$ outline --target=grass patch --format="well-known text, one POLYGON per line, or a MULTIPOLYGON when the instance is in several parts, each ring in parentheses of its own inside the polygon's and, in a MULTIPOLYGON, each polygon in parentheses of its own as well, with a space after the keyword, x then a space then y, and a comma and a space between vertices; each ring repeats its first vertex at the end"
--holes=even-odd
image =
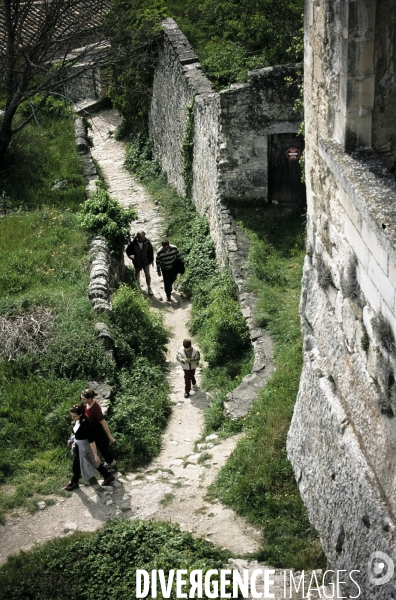
MULTIPOLYGON (((186 569, 188 573, 185 577, 188 581, 190 572, 195 569, 202 569, 204 576, 208 569, 221 569, 229 554, 219 550, 210 543, 186 533, 182 533, 177 526, 149 521, 128 520, 108 522, 102 529, 93 533, 76 533, 66 538, 53 540, 26 553, 22 552, 16 556, 10 557, 0 569, 0 584, 3 598, 10 600, 19 600, 26 597, 32 600, 74 599, 85 600, 128 600, 136 596, 136 567, 150 571, 154 569, 163 569, 166 574, 172 569, 186 569), (81 568, 87 563, 93 568, 87 569, 81 568)), ((170 598, 176 600, 176 586, 174 584, 170 598)))
POLYGON ((170 504, 171 504, 175 497, 173 493, 166 493, 160 501, 160 505, 161 505, 164 507, 169 505, 170 504))
POLYGON ((87 234, 79 227, 77 212, 85 199, 85 183, 82 178, 80 157, 76 153, 72 119, 66 118, 56 120, 44 118, 41 130, 31 125, 15 141, 7 168, 0 178, 0 190, 5 189, 8 207, 17 210, 0 220, 0 317, 6 320, 14 338, 13 349, 18 348, 18 326, 45 311, 48 317, 39 333, 23 330, 22 337, 32 336, 32 343, 8 355, 4 341, 0 346, 0 522, 5 514, 21 506, 34 511, 41 496, 60 492, 70 473, 71 457, 66 442, 70 433, 69 408, 79 400, 81 391, 90 380, 103 381, 112 385, 115 393, 109 415, 112 432, 117 440, 114 448, 120 468, 146 463, 159 451, 161 431, 169 414, 168 385, 164 378, 164 348, 169 336, 160 318, 150 313, 148 304, 135 289, 125 286, 114 296, 114 319, 93 312, 88 295, 89 273, 87 234), (94 326, 97 321, 105 321, 112 329, 116 343, 115 362, 110 360, 94 326), (62 189, 51 189, 58 180, 67 181, 62 189), (156 389, 155 398, 150 392, 154 384, 156 389))
POLYGON ((41 130, 33 123, 29 125, 19 134, 13 138, 9 153, 1 174, 0 189, 6 193, 9 208, 22 208, 28 210, 40 208, 46 205, 76 210, 84 198, 86 183, 82 175, 81 163, 79 155, 76 149, 73 124, 73 119, 67 118, 54 119, 44 118, 41 122, 41 130), (54 188, 55 183, 65 181, 65 186, 58 189, 54 188))
POLYGON ((236 206, 236 216, 251 240, 250 265, 252 275, 250 285, 258 297, 258 324, 266 326, 275 342, 274 360, 276 371, 259 396, 244 422, 245 436, 221 471, 211 491, 223 501, 262 529, 265 543, 260 554, 261 559, 276 567, 303 569, 325 567, 325 560, 317 534, 310 524, 306 510, 301 500, 292 469, 286 455, 286 439, 297 393, 302 365, 302 353, 298 309, 303 258, 305 254, 305 218, 296 210, 268 207, 261 208, 236 206))
POLYGON ((199 457, 197 462, 200 464, 202 464, 207 461, 213 458, 213 455, 208 452, 203 452, 199 457))

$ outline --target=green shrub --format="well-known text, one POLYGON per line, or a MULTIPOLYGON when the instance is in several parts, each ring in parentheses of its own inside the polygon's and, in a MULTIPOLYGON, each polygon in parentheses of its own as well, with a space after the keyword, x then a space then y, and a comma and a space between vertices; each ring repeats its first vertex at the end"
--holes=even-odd
POLYGON ((186 198, 191 199, 192 195, 193 177, 193 172, 194 140, 195 123, 194 122, 194 96, 188 106, 187 104, 187 119, 184 136, 182 144, 181 152, 183 160, 183 168, 182 172, 184 181, 185 194, 186 198))
POLYGON ((102 188, 98 188, 81 206, 80 212, 78 216, 80 225, 89 235, 94 236, 101 235, 106 238, 110 251, 117 256, 122 255, 124 245, 130 241, 130 223, 137 218, 136 210, 130 209, 124 209, 115 199, 110 196, 106 190, 102 188))
POLYGON ((166 345, 169 339, 169 331, 165 328, 161 314, 151 312, 149 302, 142 298, 140 291, 136 288, 131 288, 123 283, 112 298, 114 323, 118 333, 129 346, 135 354, 146 357, 153 364, 164 364, 164 355, 166 351, 166 345))
POLYGON ((214 244, 210 234, 209 226, 206 219, 197 214, 190 201, 183 201, 182 206, 185 210, 186 222, 182 231, 181 250, 186 266, 186 272, 178 279, 178 290, 188 297, 197 295, 202 286, 202 282, 210 280, 219 274, 220 269, 216 261, 214 244))
POLYGON ((109 90, 109 96, 115 107, 119 110, 123 117, 122 127, 118 129, 118 135, 122 136, 145 128, 151 99, 151 90, 153 82, 154 72, 162 39, 162 29, 161 22, 167 15, 165 3, 161 0, 114 0, 105 21, 106 35, 111 45, 110 51, 111 79, 109 90))
POLYGON ((222 365, 235 359, 241 359, 251 346, 250 338, 245 320, 241 313, 239 303, 227 294, 224 288, 214 287, 207 298, 207 305, 200 309, 194 307, 190 324, 192 333, 198 334, 205 358, 210 367, 222 365))
MULTIPOLYGON (((75 113, 72 104, 63 99, 52 96, 48 96, 48 97, 38 113, 38 118, 43 117, 53 119, 63 119, 73 117, 75 113)), ((36 113, 38 105, 42 100, 44 96, 37 94, 30 99, 30 102, 26 101, 21 104, 18 109, 23 117, 29 117, 33 111, 36 113)))
POLYGON ((127 170, 140 181, 144 181, 157 176, 160 174, 160 168, 158 162, 153 159, 152 148, 152 142, 148 140, 147 133, 140 132, 133 136, 127 147, 124 165, 127 170))
POLYGON ((52 372, 59 377, 65 377, 70 380, 75 379, 91 379, 112 380, 114 377, 114 365, 106 354, 103 343, 98 339, 96 331, 90 323, 85 323, 82 327, 78 327, 73 331, 57 331, 56 335, 52 334, 50 343, 46 351, 44 358, 42 362, 45 368, 52 372))
POLYGON ((109 424, 112 430, 116 432, 117 440, 117 458, 122 459, 126 465, 134 466, 147 463, 159 452, 161 445, 161 434, 170 413, 169 395, 169 386, 163 367, 152 365, 146 358, 137 357, 127 370, 123 370, 119 376, 119 387, 111 410, 109 424))
POLYGON ((230 0, 220 3, 216 0, 187 0, 183 2, 179 0, 168 0, 169 15, 173 17, 187 37, 198 55, 204 72, 218 90, 232 83, 246 81, 248 70, 279 64, 302 61, 303 51, 301 42, 303 38, 302 31, 303 12, 304 4, 302 0, 291 2, 287 0, 259 0, 255 3, 244 0, 230 0))
MULTIPOLYGON (((34 600, 121 600, 129 600, 136 597, 136 569, 162 569, 167 573, 172 569, 186 569, 188 574, 195 569, 202 569, 204 573, 209 569, 221 569, 228 554, 219 550, 212 544, 190 534, 181 532, 178 526, 147 521, 131 520, 122 520, 108 523, 101 529, 93 533, 77 533, 67 538, 53 540, 28 552, 23 552, 10 558, 0 569, 0 580, 1 598, 9 600, 20 600, 25 597, 34 600)), ((174 585, 170 598, 176 600, 176 590, 174 585)))

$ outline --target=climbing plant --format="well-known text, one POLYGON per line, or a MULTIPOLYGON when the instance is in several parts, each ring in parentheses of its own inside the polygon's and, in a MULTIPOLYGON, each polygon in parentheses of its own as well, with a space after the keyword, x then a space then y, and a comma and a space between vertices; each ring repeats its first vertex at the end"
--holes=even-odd
POLYGON ((194 96, 188 106, 187 104, 187 119, 185 132, 181 150, 183 161, 183 168, 182 172, 184 181, 185 193, 186 198, 191 199, 192 195, 193 175, 193 165, 194 143, 194 132, 195 128, 194 117, 194 96))

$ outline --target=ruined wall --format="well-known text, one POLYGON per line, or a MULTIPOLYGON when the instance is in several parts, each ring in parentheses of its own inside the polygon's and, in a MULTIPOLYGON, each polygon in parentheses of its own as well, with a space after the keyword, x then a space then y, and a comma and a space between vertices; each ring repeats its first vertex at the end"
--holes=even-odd
POLYGON ((103 56, 107 51, 107 45, 98 45, 90 49, 90 47, 77 49, 69 55, 70 60, 75 60, 76 56, 81 52, 82 62, 71 68, 79 72, 86 63, 86 71, 70 81, 64 87, 64 95, 69 99, 75 102, 85 99, 103 99, 107 97, 108 89, 110 78, 109 70, 103 67, 95 66, 95 59, 103 63, 103 56))
MULTIPOLYGON (((305 262, 300 310, 303 335, 304 364, 296 406, 288 438, 288 455, 293 465, 303 500, 307 507, 311 521, 318 531, 331 569, 361 570, 357 579, 362 588, 361 598, 396 598, 396 586, 394 578, 384 585, 374 585, 370 578, 374 575, 368 564, 370 553, 384 551, 396 561, 395 542, 396 508, 395 495, 396 473, 395 377, 396 369, 396 231, 396 186, 393 177, 369 146, 375 125, 373 64, 375 20, 375 2, 336 2, 307 0, 305 15, 305 63, 304 70, 306 138, 307 220, 307 256, 305 262)), ((357 588, 352 585, 349 591, 354 596, 357 588)))
POLYGON ((253 198, 268 199, 268 136, 277 133, 297 133, 303 118, 301 114, 293 111, 294 103, 299 94, 297 86, 301 73, 301 65, 283 65, 260 69, 249 72, 247 84, 232 84, 229 89, 220 92, 219 174, 219 191, 222 197, 235 200, 240 199, 248 200, 253 198), (293 82, 288 85, 286 79, 293 82))
POLYGON ((185 189, 182 149, 188 115, 187 107, 194 98, 194 144, 192 200, 200 213, 208 218, 218 257, 223 264, 227 263, 230 252, 236 251, 236 238, 230 224, 230 216, 224 203, 229 199, 246 200, 257 198, 268 200, 268 158, 267 154, 268 136, 274 133, 297 133, 302 117, 293 110, 295 101, 299 94, 298 85, 300 65, 292 65, 260 69, 249 73, 247 83, 234 85, 217 94, 208 79, 202 73, 198 59, 186 38, 173 19, 167 19, 163 22, 164 34, 164 44, 155 73, 149 123, 149 133, 153 143, 153 150, 170 182, 183 196, 185 189))
POLYGON ((187 120, 187 107, 195 96, 214 92, 210 83, 200 70, 200 64, 187 39, 177 26, 173 19, 167 19, 163 22, 164 32, 164 44, 155 73, 149 123, 149 131, 150 137, 153 141, 153 150, 160 162, 162 169, 167 175, 169 183, 176 188, 180 194, 184 196, 183 159, 181 151, 187 120))

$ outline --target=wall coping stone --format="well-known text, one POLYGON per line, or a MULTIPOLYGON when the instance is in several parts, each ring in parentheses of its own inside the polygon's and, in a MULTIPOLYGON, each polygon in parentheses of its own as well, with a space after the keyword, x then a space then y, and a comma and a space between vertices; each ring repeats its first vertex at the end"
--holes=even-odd
POLYGON ((192 89, 193 95, 198 95, 210 93, 214 93, 215 90, 208 78, 202 72, 198 56, 195 53, 186 36, 179 28, 176 22, 172 18, 168 18, 162 21, 162 25, 164 33, 165 40, 167 40, 171 46, 181 67, 184 67, 183 71, 192 89))
POLYGON ((372 227, 381 243, 385 246, 388 251, 395 256, 396 248, 396 181, 374 152, 369 148, 355 152, 350 155, 345 152, 341 144, 332 140, 319 139, 319 153, 359 211, 372 227))

